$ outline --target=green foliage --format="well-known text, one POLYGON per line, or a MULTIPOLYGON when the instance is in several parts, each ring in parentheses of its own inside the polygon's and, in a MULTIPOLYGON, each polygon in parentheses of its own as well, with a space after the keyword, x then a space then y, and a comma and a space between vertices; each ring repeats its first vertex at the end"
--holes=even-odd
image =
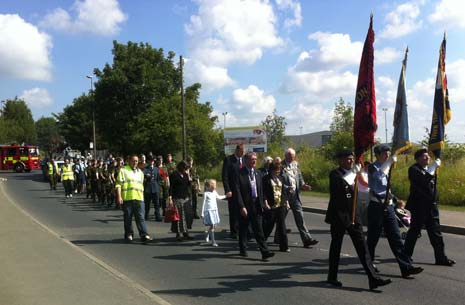
MULTIPOLYGON (((58 127, 66 142, 70 144, 74 148, 82 151, 89 149, 89 145, 93 138, 92 125, 92 106, 93 102, 92 95, 82 95, 79 97, 74 99, 73 104, 65 107, 62 113, 55 116, 58 121, 58 127)), ((101 138, 97 137, 97 143, 101 142, 101 138)))
POLYGON ((0 134, 0 143, 9 143, 7 144, 15 143, 20 144, 22 143, 35 145, 37 141, 37 136, 34 122, 31 111, 25 102, 15 97, 15 99, 3 101, 5 102, 0 121, 0 126, 2 131, 0 134))
POLYGON ((270 144, 276 144, 282 146, 287 143, 285 136, 285 129, 287 124, 285 121, 285 117, 277 115, 276 109, 274 109, 272 114, 267 116, 264 121, 261 122, 261 125, 264 126, 265 130, 267 134, 267 142, 270 144))
POLYGON ((353 132, 353 123, 354 125, 353 116, 354 118, 353 108, 350 104, 346 104, 342 97, 340 97, 339 101, 335 104, 334 113, 330 127, 330 130, 336 133, 339 132, 353 132))
POLYGON ((330 159, 325 158, 318 149, 311 148, 307 146, 302 146, 296 151, 298 160, 300 165, 304 180, 312 186, 312 190, 319 192, 329 192, 329 172, 336 167, 335 163, 330 159))
MULTIPOLYGON (((438 185, 439 203, 442 205, 465 206, 465 192, 463 191, 465 188, 465 174, 462 169, 465 168, 465 157, 458 160, 452 160, 444 159, 440 168, 439 169, 437 181, 438 185)), ((406 200, 409 194, 409 189, 410 183, 408 179, 408 168, 415 163, 414 157, 411 153, 410 155, 400 155, 395 167, 392 171, 392 187, 393 193, 400 198, 406 200)))
POLYGON ((38 144, 43 152, 44 152, 49 156, 51 156, 52 152, 56 150, 60 146, 62 146, 62 138, 61 138, 56 120, 52 117, 41 117, 37 122, 36 120, 35 127, 37 132, 38 144))

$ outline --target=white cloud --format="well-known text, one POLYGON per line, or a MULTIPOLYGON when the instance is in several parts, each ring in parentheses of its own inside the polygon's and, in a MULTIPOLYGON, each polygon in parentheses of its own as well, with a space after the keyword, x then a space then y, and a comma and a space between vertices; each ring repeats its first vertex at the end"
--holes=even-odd
POLYGON ((255 85, 250 85, 245 89, 238 89, 234 90, 233 95, 233 107, 238 111, 247 113, 260 114, 269 114, 274 110, 276 106, 276 102, 275 98, 271 95, 267 95, 255 85))
POLYGON ((202 84, 202 89, 209 92, 215 89, 231 86, 235 85, 235 82, 230 77, 226 68, 220 66, 208 65, 203 64, 201 61, 195 60, 186 61, 185 72, 185 76, 188 82, 197 82, 202 84))
POLYGON ((391 63, 401 58, 402 54, 401 52, 395 49, 390 47, 386 47, 386 48, 375 50, 374 56, 375 58, 375 65, 379 65, 384 64, 391 63))
POLYGON ((386 15, 385 19, 387 23, 384 29, 380 32, 380 37, 385 38, 398 38, 409 34, 419 29, 422 25, 422 21, 418 19, 420 15, 420 6, 423 2, 415 1, 410 1, 412 2, 407 2, 400 5, 386 15))
POLYGON ((289 9, 292 10, 293 14, 293 18, 292 19, 288 18, 285 19, 284 24, 285 27, 288 28, 295 26, 300 27, 302 22, 302 15, 300 2, 292 0, 276 0, 276 2, 278 9, 283 10, 289 9))
POLYGON ((41 32, 33 25, 27 22, 18 15, 12 15, 8 14, 4 15, 0 14, 0 77, 5 78, 15 78, 36 80, 47 81, 51 79, 51 70, 52 66, 50 56, 52 45, 50 36, 45 33, 41 32))
POLYGON ((304 101, 306 99, 302 97, 302 101, 298 102, 291 108, 285 111, 283 115, 286 119, 287 124, 286 131, 289 134, 296 134, 300 133, 300 127, 302 127, 302 133, 308 133, 315 132, 328 129, 331 122, 332 114, 332 110, 327 109, 324 105, 318 104, 310 104, 304 101))
POLYGON ((53 104, 53 100, 49 93, 46 89, 36 87, 29 90, 25 90, 20 96, 19 98, 24 100, 28 105, 29 107, 33 108, 38 109, 51 106, 53 104))
POLYGON ((449 93, 450 98, 453 105, 458 103, 465 106, 465 77, 464 73, 465 69, 465 59, 459 59, 459 60, 446 64, 446 71, 448 83, 449 93))
POLYGON ((122 11, 117 0, 76 0, 70 10, 76 13, 74 19, 68 11, 61 8, 57 8, 53 11, 46 15, 40 23, 41 26, 61 31, 76 33, 89 33, 106 36, 117 34, 120 30, 120 24, 128 18, 122 11))
POLYGON ((465 18, 463 17, 463 13, 465 10, 465 2, 461 0, 442 0, 436 4, 434 12, 428 16, 428 20, 432 23, 438 24, 443 28, 455 28, 453 27, 465 28, 465 18))
POLYGON ((246 1, 232 0, 197 0, 198 8, 198 14, 190 17, 190 22, 184 26, 189 38, 190 57, 198 61, 196 72, 206 76, 209 69, 214 68, 217 72, 221 71, 222 80, 218 82, 211 78, 205 78, 203 85, 213 88, 218 88, 235 83, 228 75, 227 67, 234 62, 252 64, 262 57, 264 49, 282 46, 284 41, 277 35, 276 25, 277 19, 269 2, 264 0, 250 0, 246 1))

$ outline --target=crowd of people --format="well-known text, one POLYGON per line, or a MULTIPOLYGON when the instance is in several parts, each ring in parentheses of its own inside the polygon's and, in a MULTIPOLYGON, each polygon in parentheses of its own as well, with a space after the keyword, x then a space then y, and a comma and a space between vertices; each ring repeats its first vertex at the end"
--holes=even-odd
MULTIPOLYGON (((164 164, 162 156, 131 155, 126 161, 110 156, 105 160, 76 159, 73 165, 68 158, 62 169, 58 168, 53 159, 48 164, 48 173, 51 189, 55 190, 60 176, 65 189, 65 197, 69 198, 78 193, 86 193, 86 197, 109 207, 122 208, 124 217, 124 239, 131 243, 135 237, 131 221, 134 217, 140 238, 144 243, 152 240, 145 222, 149 219, 152 206, 154 221, 169 221, 178 241, 194 239, 189 233, 195 219, 202 218, 205 226, 205 241, 216 247, 215 228, 221 222, 217 200, 226 199, 228 203, 229 229, 229 238, 238 240, 239 256, 248 257, 247 243, 254 237, 264 262, 275 255, 268 247, 267 240, 275 229, 274 240, 281 252, 290 252, 287 234, 291 231, 286 227, 286 217, 291 210, 304 248, 310 248, 319 242, 311 235, 305 223, 300 192, 312 188, 305 182, 294 149, 288 148, 283 157, 266 157, 261 167, 257 166, 258 161, 256 152, 247 152, 244 144, 236 146, 234 153, 224 159, 222 169, 223 195, 218 195, 216 179, 206 179, 203 191, 203 204, 199 214, 197 207, 197 198, 201 190, 200 181, 191 158, 175 163, 169 154, 164 164)), ((423 226, 427 230, 435 255, 436 265, 452 266, 456 262, 446 256, 439 224, 438 195, 434 184, 435 171, 441 160, 435 160, 431 166, 427 149, 420 149, 415 154, 416 163, 409 168, 410 193, 405 210, 405 203, 395 197, 389 186, 390 167, 396 162, 396 156, 391 154, 388 145, 379 145, 375 147, 376 162, 365 163, 363 168, 359 165, 354 165, 354 153, 345 149, 336 155, 340 166, 329 173, 330 197, 325 220, 330 225, 331 239, 327 283, 338 287, 343 286, 337 276, 343 237, 347 232, 351 238, 360 261, 369 279, 369 288, 373 289, 389 284, 392 280, 380 278, 378 267, 374 264, 376 247, 383 230, 400 270, 401 276, 406 279, 422 272, 423 268, 414 266, 412 258, 416 241, 423 226), (368 194, 366 239, 363 231, 362 216, 356 211, 357 195, 364 193, 368 194), (399 226, 403 222, 411 227, 403 238, 399 226)))

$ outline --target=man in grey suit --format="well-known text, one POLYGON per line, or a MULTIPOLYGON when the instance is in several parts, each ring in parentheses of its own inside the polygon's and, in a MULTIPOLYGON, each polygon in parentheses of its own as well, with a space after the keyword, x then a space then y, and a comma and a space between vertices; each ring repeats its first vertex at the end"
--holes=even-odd
POLYGON ((287 185, 289 192, 289 203, 294 216, 295 222, 302 240, 304 248, 308 248, 318 243, 319 240, 313 239, 304 222, 302 205, 300 195, 301 190, 310 190, 311 188, 304 180, 298 163, 296 160, 296 151, 292 148, 288 148, 285 153, 285 159, 282 161, 283 169, 284 184, 287 185))

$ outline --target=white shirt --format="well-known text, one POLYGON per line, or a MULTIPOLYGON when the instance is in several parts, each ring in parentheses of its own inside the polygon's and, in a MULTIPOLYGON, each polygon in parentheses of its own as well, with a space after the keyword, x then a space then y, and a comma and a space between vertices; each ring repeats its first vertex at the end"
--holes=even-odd
POLYGON ((217 204, 217 199, 221 199, 221 200, 226 198, 227 197, 223 195, 219 195, 216 190, 215 190, 211 192, 209 191, 205 191, 204 194, 204 199, 202 209, 201 216, 204 217, 204 212, 210 210, 216 210, 218 209, 217 204))

